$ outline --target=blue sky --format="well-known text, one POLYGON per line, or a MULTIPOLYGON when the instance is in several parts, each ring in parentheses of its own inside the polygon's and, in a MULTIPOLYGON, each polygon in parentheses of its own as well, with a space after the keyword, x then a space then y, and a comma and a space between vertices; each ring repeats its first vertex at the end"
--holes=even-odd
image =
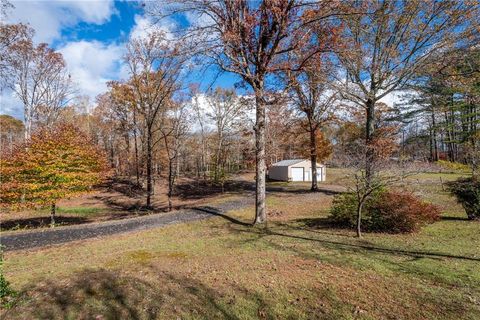
MULTIPOLYGON (((45 42, 63 54, 69 70, 76 84, 78 93, 89 96, 93 102, 96 95, 105 91, 107 81, 128 78, 128 71, 121 61, 125 51, 125 43, 132 37, 142 36, 153 28, 151 21, 144 13, 141 5, 137 1, 89 0, 71 0, 61 1, 43 0, 35 1, 11 1, 15 8, 10 11, 7 22, 12 23, 22 22, 30 24, 35 30, 34 42, 45 42)), ((1 96, 0 113, 6 113, 22 119, 23 107, 11 92, 4 91, 1 96)), ((195 74, 190 76, 189 82, 201 82, 203 88, 211 84, 215 71, 211 70, 205 74, 195 74)), ((223 87, 231 87, 238 79, 232 75, 224 74, 214 83, 223 87)), ((165 23, 161 28, 168 28, 168 22, 165 23)))
POLYGON ((135 15, 142 16, 143 12, 140 6, 135 2, 114 2, 109 18, 106 19, 104 23, 97 24, 86 21, 81 21, 73 26, 67 27, 60 31, 62 36, 61 41, 69 41, 81 39, 89 41, 94 40, 105 42, 123 42, 128 40, 128 36, 135 24, 135 15))

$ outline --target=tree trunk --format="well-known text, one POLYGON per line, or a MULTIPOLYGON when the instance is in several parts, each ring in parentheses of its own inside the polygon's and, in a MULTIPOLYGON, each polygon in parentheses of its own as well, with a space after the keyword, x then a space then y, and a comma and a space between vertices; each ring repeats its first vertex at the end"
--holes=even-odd
POLYGON ((357 234, 357 237, 361 238, 362 236, 361 228, 362 210, 364 202, 363 199, 361 202, 360 200, 357 209, 357 226, 356 230, 357 234))
POLYGON ((222 138, 220 134, 219 134, 217 138, 218 140, 217 149, 216 147, 215 161, 214 166, 215 164, 214 173, 214 182, 217 183, 219 182, 220 178, 220 162, 222 143, 222 138))
POLYGON ((115 155, 114 148, 113 137, 111 137, 109 142, 110 146, 110 156, 109 154, 111 167, 113 169, 115 169, 116 174, 118 173, 117 170, 115 163, 115 155))
POLYGON ((140 186, 140 176, 139 165, 138 146, 137 136, 136 117, 136 113, 134 108, 134 117, 133 115, 134 123, 134 132, 133 130, 134 135, 134 139, 135 157, 135 164, 136 178, 136 182, 137 186, 140 186))
POLYGON ((312 128, 310 131, 310 148, 311 168, 312 180, 311 191, 318 191, 317 176, 317 141, 316 132, 317 130, 312 128))
POLYGON ((262 90, 257 90, 256 95, 256 116, 255 133, 256 147, 255 151, 256 159, 256 200, 255 211, 256 215, 254 224, 267 222, 265 201, 266 181, 265 177, 266 173, 265 158, 265 103, 262 90))
POLYGON ((29 139, 30 141, 32 125, 32 120, 31 111, 28 109, 26 109, 24 115, 25 121, 25 125, 24 138, 26 143, 29 139))
POLYGON ((432 120, 432 134, 433 152, 433 161, 435 161, 435 162, 439 160, 438 146, 437 137, 437 133, 436 122, 435 113, 433 109, 432 110, 432 116, 431 114, 432 120))
MULTIPOLYGON (((175 164, 176 168, 175 169, 175 178, 179 178, 180 172, 180 157, 177 153, 177 155, 175 159, 175 164)), ((178 146, 175 147, 178 148, 178 146)))
POLYGON ((167 195, 168 197, 168 211, 171 211, 172 209, 172 198, 174 181, 175 175, 173 171, 173 159, 169 159, 169 164, 168 183, 168 191, 167 195))
POLYGON ((147 161, 146 165, 147 191, 147 195, 146 206, 149 210, 151 207, 151 199, 153 186, 152 183, 152 147, 153 149, 152 142, 152 134, 151 129, 148 129, 147 132, 147 161))
POLYGON ((51 205, 50 215, 51 221, 51 227, 54 227, 55 225, 55 217, 56 209, 56 205, 57 204, 53 203, 51 205))
POLYGON ((206 173, 206 153, 207 147, 206 149, 206 144, 205 139, 206 141, 204 134, 203 127, 202 125, 202 130, 201 143, 202 147, 201 160, 201 167, 203 179, 205 182, 207 178, 206 173))
POLYGON ((374 149, 373 142, 374 138, 375 118, 375 103, 372 99, 368 99, 366 105, 366 144, 365 171, 367 186, 369 186, 371 182, 372 177, 374 173, 374 149))

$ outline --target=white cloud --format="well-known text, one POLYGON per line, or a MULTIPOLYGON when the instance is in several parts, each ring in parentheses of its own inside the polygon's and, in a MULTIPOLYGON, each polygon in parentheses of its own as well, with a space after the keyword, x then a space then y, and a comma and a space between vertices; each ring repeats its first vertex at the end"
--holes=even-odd
MULTIPOLYGON (((106 43, 94 40, 82 40, 66 42, 60 37, 65 29, 75 27, 79 22, 84 22, 101 25, 109 21, 112 15, 116 13, 115 5, 113 0, 96 1, 90 0, 44 0, 30 1, 12 0, 15 7, 9 14, 7 22, 14 23, 22 22, 30 24, 35 30, 35 42, 46 42, 50 44, 55 44, 55 49, 62 53, 73 80, 76 84, 78 94, 93 97, 107 90, 107 82, 111 80, 124 79, 129 78, 128 69, 122 58, 125 52, 125 43, 106 43)), ((161 24, 154 24, 150 18, 137 13, 134 18, 135 23, 129 33, 128 39, 142 37, 155 30, 162 30, 166 35, 167 39, 173 39, 173 29, 175 22, 169 19, 163 20, 161 24)), ((0 113, 7 113, 23 119, 23 107, 20 101, 10 92, 4 91, 0 96, 0 113)))
POLYGON ((145 38, 149 34, 156 31, 159 31, 164 33, 165 38, 170 40, 174 39, 173 32, 175 26, 175 22, 170 19, 163 19, 155 23, 151 19, 149 16, 141 15, 136 14, 134 18, 135 23, 134 27, 130 31, 130 39, 141 38, 145 38))
POLYGON ((113 0, 98 1, 90 0, 74 1, 69 0, 65 1, 11 1, 15 7, 8 16, 8 22, 19 23, 17 22, 29 23, 35 30, 35 40, 38 42, 45 42, 50 43, 55 40, 60 39, 62 29, 66 27, 73 27, 81 21, 96 24, 102 24, 109 20, 112 15, 116 12, 113 0))
POLYGON ((18 98, 14 93, 13 91, 6 89, 5 89, 0 96, 0 114, 6 114, 10 115, 19 119, 23 119, 23 109, 21 101, 18 98))
MULTIPOLYGON (((75 42, 70 42, 58 49, 62 54, 66 62, 69 71, 76 86, 78 93, 82 95, 88 95, 93 99, 99 94, 106 91, 107 87, 106 83, 111 80, 119 79, 123 77, 125 72, 122 62, 122 57, 124 53, 124 46, 115 44, 106 44, 96 41, 79 41, 75 42)), ((10 90, 5 90, 0 96, 0 114, 8 114, 23 120, 23 106, 20 100, 10 90)))
POLYGON ((102 24, 109 20, 111 16, 115 11, 114 1, 110 0, 106 0, 98 1, 92 0, 72 1, 68 1, 69 7, 74 12, 78 9, 77 13, 80 19, 86 22, 97 24, 102 24))
POLYGON ((141 15, 135 15, 134 19, 135 23, 135 24, 130 33, 130 38, 142 38, 147 37, 148 33, 152 31, 153 25, 150 20, 146 17, 141 15))
POLYGON ((79 93, 93 97, 107 90, 106 82, 111 80, 118 79, 123 76, 122 59, 124 52, 124 46, 116 44, 107 44, 96 41, 79 41, 77 42, 71 42, 58 49, 62 54, 67 64, 67 67, 78 87, 79 93))

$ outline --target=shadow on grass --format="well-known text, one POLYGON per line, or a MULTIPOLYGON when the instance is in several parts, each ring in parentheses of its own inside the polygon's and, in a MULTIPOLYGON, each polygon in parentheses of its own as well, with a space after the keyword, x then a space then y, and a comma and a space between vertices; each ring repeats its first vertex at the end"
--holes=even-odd
POLYGON ((129 197, 142 197, 146 196, 146 191, 142 187, 138 185, 134 182, 125 178, 116 177, 112 178, 101 186, 107 188, 107 190, 117 192, 129 197))
MULTIPOLYGON (((159 213, 168 211, 168 205, 164 204, 155 204, 149 207, 145 206, 145 200, 136 200, 133 202, 126 201, 120 197, 114 196, 95 196, 95 200, 96 199, 103 202, 107 206, 113 210, 117 212, 122 212, 126 215, 130 215, 128 213, 144 214, 159 213)), ((177 210, 189 207, 186 205, 173 205, 171 209, 177 210)), ((118 215, 112 215, 112 218, 114 218, 118 215)))
POLYGON ((314 231, 314 229, 345 229, 340 227, 339 228, 338 224, 328 217, 322 217, 318 218, 307 218, 297 219, 293 222, 297 222, 309 228, 300 228, 310 231, 314 231))
MULTIPOLYGON (((223 188, 219 185, 207 181, 199 180, 192 180, 192 181, 181 183, 175 186, 176 191, 175 194, 181 199, 197 199, 209 197, 222 193, 239 194, 246 194, 244 193, 255 191, 255 183, 251 181, 239 180, 229 180, 225 182, 223 188)), ((326 195, 334 195, 344 192, 327 187, 319 186, 318 190, 314 192, 310 190, 310 185, 306 186, 290 185, 284 186, 268 185, 267 183, 266 191, 270 193, 275 193, 306 194, 315 193, 315 192, 322 193, 326 195)))
MULTIPOLYGON (((182 318, 186 316, 194 318, 199 317, 207 319, 239 319, 246 314, 259 311, 262 319, 273 319, 274 312, 269 305, 259 293, 250 291, 240 286, 234 285, 229 288, 235 290, 235 295, 229 296, 214 289, 195 279, 158 270, 154 270, 155 277, 148 281, 132 276, 122 275, 117 272, 104 270, 85 270, 63 281, 51 281, 39 283, 24 290, 20 295, 14 307, 4 314, 4 319, 151 319, 164 318, 169 319, 182 318), (242 308, 235 308, 236 301, 239 294, 243 299, 249 299, 251 310, 245 310, 245 314, 237 315, 242 308)), ((255 313, 248 317, 256 317, 255 313)))
POLYGON ((441 220, 446 221, 472 221, 470 220, 466 217, 450 216, 441 216, 441 220))
POLYGON ((202 206, 198 207, 194 207, 191 209, 198 211, 221 217, 235 224, 245 226, 252 226, 252 223, 243 222, 224 213, 220 210, 216 208, 209 206, 202 206))
POLYGON ((330 235, 338 237, 338 236, 352 238, 352 234, 343 232, 351 230, 350 228, 339 225, 328 217, 322 217, 320 218, 307 218, 297 219, 293 221, 293 224, 285 222, 275 222, 276 225, 285 229, 305 231, 324 235, 330 235))
MULTIPOLYGON (((124 178, 113 178, 101 186, 111 192, 116 192, 118 195, 109 195, 95 196, 96 199, 104 203, 113 210, 128 212, 140 212, 144 211, 153 212, 162 212, 167 211, 168 207, 166 203, 156 204, 150 208, 145 207, 146 192, 143 188, 137 185, 131 180, 124 178)), ((226 193, 236 195, 245 195, 255 191, 255 183, 251 181, 241 180, 227 180, 223 186, 207 181, 200 179, 189 179, 191 180, 179 182, 175 187, 174 195, 177 196, 180 201, 206 199, 217 195, 226 193)), ((270 193, 311 194, 315 193, 310 190, 310 186, 272 186, 267 185, 266 190, 270 193)), ((342 192, 331 188, 319 186, 321 188, 316 192, 328 195, 334 195, 342 192)), ((186 208, 188 206, 182 205, 178 205, 173 208, 178 209, 186 208)))
POLYGON ((267 192, 279 192, 283 193, 300 194, 309 194, 320 193, 331 196, 339 194, 345 192, 343 191, 337 190, 325 187, 320 187, 315 191, 310 190, 310 186, 303 188, 299 188, 294 186, 290 187, 276 186, 267 186, 266 189, 267 192))
POLYGON ((222 189, 222 185, 215 184, 208 181, 200 180, 194 180, 186 182, 180 183, 175 186, 175 195, 183 200, 192 199, 198 199, 210 197, 223 193, 234 193, 240 194, 251 191, 255 191, 255 186, 253 182, 246 181, 242 180, 230 180, 226 181, 222 189))
MULTIPOLYGON (((153 204, 150 208, 145 206, 146 198, 146 191, 129 179, 115 178, 100 186, 111 192, 118 193, 115 195, 103 195, 95 196, 95 199, 101 201, 110 208, 117 211, 134 212, 143 212, 156 213, 168 211, 168 205, 166 201, 158 202, 153 196, 153 204)), ((220 185, 198 179, 190 179, 187 181, 183 180, 175 186, 174 194, 180 201, 205 199, 211 197, 224 193, 237 194, 243 194, 255 190, 253 183, 242 180, 230 180, 225 183, 223 189, 220 185)), ((173 210, 188 208, 188 204, 173 205, 173 210)))
MULTIPOLYGON (((472 261, 480 261, 480 258, 437 252, 409 250, 395 249, 376 246, 367 243, 363 244, 361 239, 353 238, 347 235, 342 236, 347 236, 358 243, 352 243, 339 241, 335 241, 288 233, 288 231, 300 230, 314 233, 318 233, 317 229, 312 229, 312 227, 325 229, 336 228, 328 218, 317 218, 313 219, 300 219, 296 222, 303 222, 308 228, 298 226, 280 222, 274 222, 273 226, 240 228, 233 226, 229 226, 233 232, 242 233, 247 233, 258 236, 256 238, 248 239, 244 242, 250 242, 262 239, 268 236, 274 236, 319 243, 337 250, 359 252, 369 252, 384 253, 394 255, 408 256, 415 259, 422 258, 440 259, 444 258, 465 260, 472 261)), ((218 216, 220 216, 233 223, 240 226, 251 226, 251 224, 243 223, 224 214, 218 216)), ((330 232, 331 235, 338 236, 343 234, 330 232)), ((325 234, 323 231, 321 234, 325 234)))
MULTIPOLYGON (((371 252, 395 255, 408 256, 414 258, 425 258, 438 259, 445 258, 475 261, 480 261, 480 258, 457 255, 438 252, 420 251, 410 250, 394 249, 370 245, 371 244, 352 243, 320 239, 301 235, 289 234, 290 233, 276 231, 272 228, 248 228, 240 229, 231 227, 231 229, 240 233, 250 233, 259 236, 259 239, 268 236, 275 236, 289 238, 291 239, 309 241, 319 243, 330 248, 343 251, 360 252, 371 252)), ((288 229, 296 229, 288 227, 288 225, 283 225, 284 230, 288 232, 288 229)))
MULTIPOLYGON (((117 193, 114 195, 98 195, 93 198, 102 202, 111 209, 116 211, 125 213, 134 212, 137 214, 148 213, 156 213, 168 211, 168 205, 165 203, 156 203, 150 207, 145 206, 147 193, 145 189, 138 185, 133 181, 127 178, 115 177, 109 180, 100 186, 99 187, 104 189, 111 193, 117 193)), ((180 209, 184 206, 177 206, 172 209, 180 209)), ((155 202, 155 196, 153 196, 153 202, 155 202)))
MULTIPOLYGON (((49 227, 51 221, 50 216, 46 216, 42 217, 38 217, 21 219, 9 220, 1 222, 1 229, 4 231, 14 230, 21 229, 31 229, 38 228, 49 227)), ((85 217, 81 217, 63 216, 59 215, 55 217, 56 225, 73 225, 86 223, 92 221, 85 217)))

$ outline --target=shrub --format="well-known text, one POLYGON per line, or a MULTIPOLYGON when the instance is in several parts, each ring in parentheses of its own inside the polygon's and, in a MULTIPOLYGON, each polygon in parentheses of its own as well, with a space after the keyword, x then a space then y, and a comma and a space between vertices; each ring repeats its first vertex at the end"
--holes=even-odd
MULTIPOLYGON (((357 217, 357 211, 358 201, 355 193, 343 193, 334 197, 333 202, 330 213, 332 213, 330 217, 333 222, 338 225, 352 228, 356 227, 357 217)), ((378 198, 384 191, 378 191, 372 195, 366 202, 363 209, 362 214, 362 225, 366 230, 368 227, 370 218, 367 213, 369 208, 376 202, 378 198)))
POLYGON ((14 298, 16 294, 16 292, 11 288, 10 284, 5 278, 3 274, 4 273, 0 273, 0 306, 4 308, 9 308, 12 304, 14 298))
POLYGON ((384 192, 378 199, 379 201, 375 202, 370 209, 372 218, 372 229, 375 230, 397 233, 406 233, 416 231, 425 225, 439 220, 440 216, 440 212, 439 208, 432 204, 423 201, 411 193, 407 192, 384 192))
POLYGON ((464 178, 456 181, 448 182, 447 185, 450 192, 456 197, 458 202, 462 205, 466 212, 468 219, 473 220, 480 220, 480 180, 472 178, 464 178))
MULTIPOLYGON (((427 224, 437 221, 440 213, 438 207, 423 201, 412 194, 407 192, 379 191, 366 201, 362 214, 362 226, 364 230, 397 233, 405 233, 417 231, 421 227, 427 224)), ((335 223, 352 228, 356 226, 357 208, 358 202, 354 193, 346 193, 335 197, 331 211, 331 218, 335 223)))
POLYGON ((10 283, 8 282, 4 276, 3 271, 3 256, 1 250, 1 246, 0 248, 0 307, 5 308, 10 308, 12 305, 15 298, 17 294, 16 293, 11 287, 10 283))

